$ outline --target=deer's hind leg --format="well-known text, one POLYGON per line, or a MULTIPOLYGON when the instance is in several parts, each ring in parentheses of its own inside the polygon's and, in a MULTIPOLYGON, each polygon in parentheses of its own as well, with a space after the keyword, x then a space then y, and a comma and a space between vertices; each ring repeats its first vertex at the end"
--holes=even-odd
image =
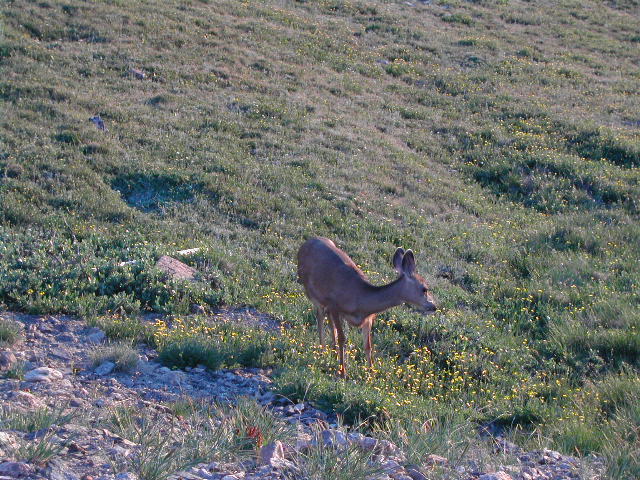
POLYGON ((373 365, 372 354, 373 347, 372 342, 372 325, 376 315, 370 315, 369 317, 365 318, 361 325, 361 329, 363 338, 363 342, 364 350, 366 355, 369 368, 372 368, 373 365))

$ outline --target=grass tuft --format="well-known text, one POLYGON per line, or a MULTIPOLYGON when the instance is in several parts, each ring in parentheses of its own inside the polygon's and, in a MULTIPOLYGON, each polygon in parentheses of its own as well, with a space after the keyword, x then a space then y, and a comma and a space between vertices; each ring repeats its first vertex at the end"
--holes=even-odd
POLYGON ((123 342, 116 342, 96 347, 89 353, 89 358, 94 368, 107 361, 115 363, 115 370, 122 372, 130 372, 137 366, 139 358, 137 350, 129 343, 123 342))
POLYGON ((20 339, 22 331, 22 325, 18 322, 3 318, 0 318, 0 347, 5 346, 10 346, 16 343, 20 339))

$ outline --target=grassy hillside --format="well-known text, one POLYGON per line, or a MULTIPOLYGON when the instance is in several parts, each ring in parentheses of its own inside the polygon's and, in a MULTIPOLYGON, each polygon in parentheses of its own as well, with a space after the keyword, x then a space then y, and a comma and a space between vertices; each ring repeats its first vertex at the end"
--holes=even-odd
POLYGON ((117 334, 125 329, 168 350, 190 348, 193 355, 229 363, 284 365, 279 387, 290 396, 306 396, 353 419, 381 412, 394 419, 453 415, 540 434, 548 443, 569 452, 605 454, 612 477, 639 476, 640 313, 640 144, 639 3, 635 0, 603 1, 259 1, 30 2, 14 0, 3 5, 0 45, 0 307, 31 312, 67 312, 88 316, 117 334), (397 246, 415 249, 419 270, 431 280, 442 311, 426 319, 403 307, 384 313, 374 327, 378 363, 374 372, 364 372, 358 332, 352 332, 351 379, 336 386, 333 354, 316 349, 309 304, 295 280, 295 251, 310 235, 328 235, 353 256, 376 284, 392 280, 391 255, 397 246), (192 303, 216 305, 250 304, 295 326, 278 339, 252 330, 207 329, 181 317, 170 331, 158 324, 152 333, 120 316, 149 309, 184 316, 192 303), (159 255, 201 246, 200 254, 184 259, 204 273, 196 286, 167 281, 152 267, 159 255), (202 335, 218 339, 216 352, 203 350, 202 335), (99 130, 88 118, 99 114, 109 131, 99 130), (143 70, 147 76, 140 80, 129 69, 143 70))

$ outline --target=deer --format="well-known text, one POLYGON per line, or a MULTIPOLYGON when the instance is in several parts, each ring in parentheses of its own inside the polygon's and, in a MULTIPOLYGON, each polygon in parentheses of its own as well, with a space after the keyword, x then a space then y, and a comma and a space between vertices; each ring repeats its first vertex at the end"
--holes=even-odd
POLYGON ((372 349, 372 324, 377 314, 404 303, 412 304, 424 315, 434 314, 437 309, 426 281, 416 271, 416 262, 412 251, 397 247, 392 261, 394 268, 399 275, 397 279, 386 285, 376 286, 369 282, 365 274, 344 251, 337 247, 332 240, 322 237, 313 237, 306 241, 300 248, 297 255, 298 269, 298 282, 303 285, 306 295, 313 305, 317 324, 320 345, 324 347, 324 329, 325 317, 329 319, 333 336, 333 347, 338 349, 339 368, 338 375, 346 379, 344 321, 354 327, 361 329, 366 356, 369 368, 373 368, 372 349))

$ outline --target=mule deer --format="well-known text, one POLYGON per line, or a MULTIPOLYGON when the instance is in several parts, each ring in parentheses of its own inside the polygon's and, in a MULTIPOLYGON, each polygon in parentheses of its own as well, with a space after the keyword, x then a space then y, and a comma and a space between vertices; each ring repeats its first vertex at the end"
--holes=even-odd
POLYGON ((372 285, 350 257, 327 238, 317 237, 308 240, 300 248, 298 254, 298 281, 303 284, 307 296, 314 306, 319 335, 320 344, 324 346, 324 318, 328 316, 332 328, 334 348, 337 340, 340 365, 339 376, 346 377, 345 356, 345 336, 343 326, 343 320, 362 330, 365 351, 369 367, 372 367, 372 350, 371 327, 376 314, 406 302, 418 306, 422 314, 431 314, 437 310, 425 280, 417 273, 413 251, 398 248, 393 257, 393 266, 400 276, 388 285, 380 286, 372 285))

